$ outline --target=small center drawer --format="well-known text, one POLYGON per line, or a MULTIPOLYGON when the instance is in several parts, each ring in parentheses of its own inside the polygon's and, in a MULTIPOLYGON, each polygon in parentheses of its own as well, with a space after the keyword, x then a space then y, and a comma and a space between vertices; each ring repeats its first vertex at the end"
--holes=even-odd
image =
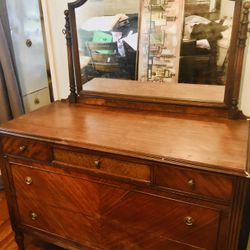
POLYGON ((54 148, 54 158, 55 162, 64 163, 90 169, 93 169, 107 173, 123 177, 126 177, 134 179, 146 181, 150 182, 150 166, 143 164, 138 163, 119 160, 94 154, 90 154, 81 152, 69 151, 62 149, 54 148))
POLYGON ((214 174, 193 170, 182 169, 171 166, 162 167, 158 166, 155 170, 155 181, 156 185, 168 188, 182 191, 206 196, 208 197, 221 199, 227 201, 231 201, 233 194, 233 182, 232 178, 218 174, 214 174))
POLYGON ((32 140, 30 140, 14 137, 3 136, 1 139, 2 141, 2 148, 4 153, 29 158, 36 160, 43 161, 50 161, 51 159, 51 150, 50 146, 45 143, 39 142, 32 140))

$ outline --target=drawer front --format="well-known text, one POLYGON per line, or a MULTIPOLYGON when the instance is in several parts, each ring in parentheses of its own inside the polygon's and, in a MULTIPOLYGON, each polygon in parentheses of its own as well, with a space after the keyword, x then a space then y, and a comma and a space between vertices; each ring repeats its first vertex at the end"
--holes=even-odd
POLYGON ((220 211, 209 207, 205 207, 194 204, 135 191, 133 186, 116 182, 103 181, 90 177, 78 178, 13 164, 11 166, 21 223, 57 234, 63 237, 80 242, 84 245, 101 246, 100 249, 165 249, 169 246, 173 246, 177 249, 216 249, 220 218, 220 211))
POLYGON ((87 246, 97 247, 100 246, 99 231, 100 233, 100 225, 97 220, 91 218, 86 216, 82 213, 78 212, 78 213, 66 210, 56 206, 56 203, 54 206, 50 206, 31 199, 27 201, 27 199, 20 197, 17 198, 17 203, 20 216, 20 220, 21 224, 29 226, 55 234, 68 240, 72 240, 87 246))
MULTIPOLYGON (((199 223, 200 218, 196 221, 197 225, 187 226, 184 220, 180 220, 178 224, 179 229, 176 229, 177 223, 173 223, 172 216, 167 217, 163 210, 159 215, 157 220, 153 215, 153 221, 149 219, 150 213, 139 215, 136 221, 138 225, 134 223, 129 223, 132 218, 129 218, 128 222, 124 223, 127 217, 134 216, 135 209, 125 211, 125 216, 114 216, 114 211, 110 216, 106 217, 94 218, 88 217, 81 213, 77 213, 69 211, 53 206, 48 206, 33 200, 27 200, 19 197, 17 200, 20 216, 20 220, 23 225, 31 226, 38 229, 46 231, 50 233, 56 234, 68 240, 74 241, 88 247, 95 247, 99 249, 114 250, 112 249, 130 250, 164 250, 169 249, 182 250, 215 249, 216 239, 214 231, 209 231, 213 234, 208 235, 208 229, 202 227, 202 218, 199 223), (170 228, 174 232, 169 235, 170 228), (198 247, 192 244, 198 244, 198 247), (117 219, 122 220, 117 222, 117 219)), ((174 215, 178 215, 182 218, 183 212, 176 211, 174 215)), ((212 219, 210 215, 206 213, 209 219, 212 219)), ((169 209, 164 208, 169 214, 169 209)), ((216 228, 216 221, 213 221, 216 228)), ((139 200, 143 197, 138 196, 139 200)), ((158 201, 155 202, 157 207, 158 201)), ((178 205, 176 210, 179 210, 178 205)), ((181 218, 176 218, 177 221, 181 218)))
POLYGON ((109 209, 109 205, 117 199, 126 194, 128 190, 134 188, 130 185, 125 183, 116 183, 110 182, 110 185, 104 185, 108 180, 97 179, 97 180, 85 175, 81 175, 81 177, 72 177, 68 175, 50 172, 22 165, 14 164, 10 164, 15 189, 17 197, 24 197, 28 200, 36 200, 48 206, 56 206, 72 212, 85 214, 86 216, 99 218, 101 210, 103 212, 109 209))
POLYGON ((156 167, 155 172, 155 184, 161 186, 166 187, 172 189, 178 190, 195 194, 207 196, 208 197, 221 199, 227 201, 231 201, 233 194, 233 182, 232 178, 220 175, 206 173, 202 173, 197 171, 180 169, 175 168, 171 167, 156 167))
POLYGON ((35 160, 44 161, 50 161, 51 159, 51 148, 47 144, 31 140, 13 137, 4 137, 6 136, 2 137, 2 144, 3 152, 5 153, 23 157, 30 158, 35 160))
POLYGON ((54 151, 54 157, 55 161, 69 164, 86 168, 93 169, 107 173, 119 176, 124 177, 146 181, 150 182, 150 166, 147 165, 130 162, 113 159, 106 157, 95 155, 83 153, 64 150, 55 148, 54 151))
MULTIPOLYGON (((167 249, 170 240, 198 248, 212 250, 216 249, 220 218, 220 212, 213 209, 179 201, 151 195, 134 192, 132 191, 122 198, 104 217, 105 224, 103 226, 103 230, 107 236, 104 241, 106 245, 117 244, 114 240, 123 239, 125 240, 121 242, 133 242, 137 245, 148 244, 154 243, 163 246, 162 249, 167 249), (111 234, 113 239, 108 238, 111 234)), ((109 249, 120 249, 113 246, 109 249)), ((158 249, 153 247, 149 249, 158 249)), ((141 247, 137 249, 145 249, 141 247)))
POLYGON ((35 110, 51 103, 50 98, 50 94, 48 86, 47 88, 44 88, 37 91, 24 96, 23 95, 23 99, 25 110, 27 113, 35 110))

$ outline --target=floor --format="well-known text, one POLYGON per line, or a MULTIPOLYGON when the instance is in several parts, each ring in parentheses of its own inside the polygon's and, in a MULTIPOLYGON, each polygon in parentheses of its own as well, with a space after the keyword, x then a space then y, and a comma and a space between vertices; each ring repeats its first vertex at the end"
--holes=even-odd
POLYGON ((9 221, 9 217, 8 213, 7 208, 5 197, 3 192, 1 192, 0 195, 0 249, 2 250, 6 249, 11 250, 17 249, 17 247, 14 241, 14 237, 9 221))
MULTIPOLYGON (((4 192, 0 192, 0 250, 18 250, 18 248, 16 244, 14 239, 14 235, 11 228, 8 211, 5 197, 4 192)), ((34 242, 30 241, 26 246, 26 250, 62 250, 62 248, 60 248, 49 245, 39 242, 34 242)), ((250 250, 250 242, 249 240, 248 246, 246 250, 250 250)))

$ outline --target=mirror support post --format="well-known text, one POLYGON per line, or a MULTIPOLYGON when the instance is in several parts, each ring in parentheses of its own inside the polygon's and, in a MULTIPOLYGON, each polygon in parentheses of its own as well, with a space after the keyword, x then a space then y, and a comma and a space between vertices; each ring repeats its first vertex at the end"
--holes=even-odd
POLYGON ((244 52, 246 45, 248 28, 249 20, 249 15, 250 1, 246 1, 243 5, 243 15, 242 20, 240 24, 240 29, 238 37, 238 52, 236 56, 235 65, 234 83, 231 102, 229 116, 232 119, 237 119, 241 117, 242 115, 238 108, 238 102, 240 89, 241 77, 242 70, 243 66, 244 52))
POLYGON ((65 19, 66 23, 65 24, 65 28, 63 31, 64 34, 66 38, 67 46, 68 64, 69 75, 70 87, 70 94, 68 97, 70 103, 76 103, 77 101, 77 97, 75 84, 74 71, 73 67, 72 48, 72 38, 70 26, 69 14, 69 10, 65 10, 64 15, 65 13, 65 19))

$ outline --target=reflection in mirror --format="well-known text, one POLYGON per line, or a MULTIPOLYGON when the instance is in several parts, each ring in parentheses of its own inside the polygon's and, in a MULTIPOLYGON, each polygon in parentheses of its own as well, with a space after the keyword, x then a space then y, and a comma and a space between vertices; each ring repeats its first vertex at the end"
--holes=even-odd
POLYGON ((225 85, 227 68, 229 46, 231 37, 232 23, 235 2, 228 0, 188 0, 184 1, 172 0, 144 0, 142 11, 142 20, 140 42, 140 48, 144 48, 140 51, 139 60, 139 79, 143 81, 150 81, 168 83, 191 83, 219 85, 225 85))
POLYGON ((128 79, 136 79, 136 72, 138 44, 138 29, 140 4, 140 0, 118 0, 114 1, 110 0, 88 0, 84 5, 76 9, 76 20, 78 35, 78 41, 82 82, 83 83, 95 77, 113 78, 128 79))

